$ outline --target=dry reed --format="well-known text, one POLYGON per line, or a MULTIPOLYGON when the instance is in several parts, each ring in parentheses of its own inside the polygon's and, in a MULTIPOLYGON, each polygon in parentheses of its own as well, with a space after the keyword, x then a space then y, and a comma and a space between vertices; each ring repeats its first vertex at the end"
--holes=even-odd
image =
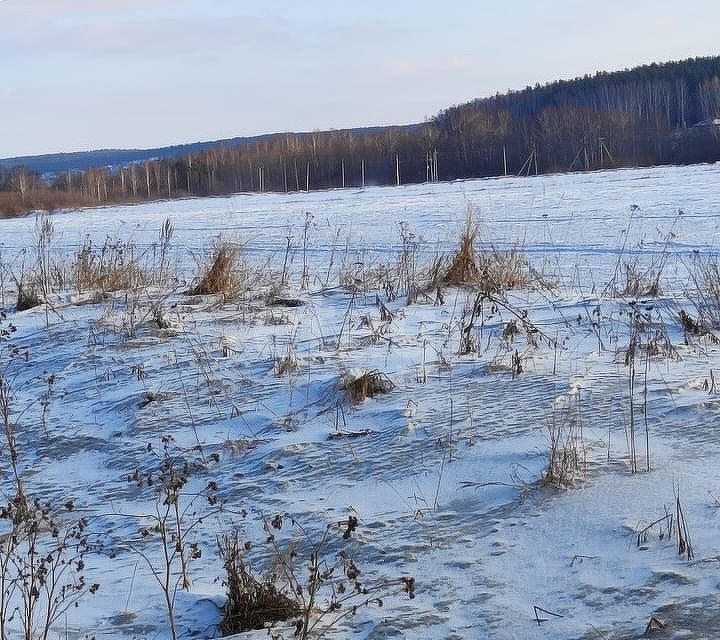
POLYGON ((238 262, 239 252, 237 248, 227 244, 222 244, 215 249, 210 265, 200 277, 197 285, 190 291, 191 295, 223 294, 226 298, 234 298, 239 294, 240 286, 240 279, 238 271, 238 262))
POLYGON ((371 398, 377 395, 387 393, 394 389, 394 385, 390 379, 384 374, 376 370, 365 370, 361 373, 357 373, 352 371, 346 373, 341 379, 341 387, 349 398, 356 402, 361 402, 367 398, 371 398))

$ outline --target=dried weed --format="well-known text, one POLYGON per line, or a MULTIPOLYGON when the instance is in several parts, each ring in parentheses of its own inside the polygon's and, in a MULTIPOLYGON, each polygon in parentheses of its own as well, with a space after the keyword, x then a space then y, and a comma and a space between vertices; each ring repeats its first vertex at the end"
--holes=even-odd
POLYGON ((395 386, 389 378, 383 373, 376 370, 363 370, 360 372, 350 370, 341 377, 340 388, 344 390, 347 397, 356 402, 361 402, 367 398, 371 398, 377 395, 390 392, 395 386))

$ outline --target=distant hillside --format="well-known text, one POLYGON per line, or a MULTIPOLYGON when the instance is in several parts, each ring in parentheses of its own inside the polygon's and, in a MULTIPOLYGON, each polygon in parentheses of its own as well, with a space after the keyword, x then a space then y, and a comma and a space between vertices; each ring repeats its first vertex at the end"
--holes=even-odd
POLYGON ((10 169, 17 167, 24 167, 30 171, 42 174, 56 174, 68 171, 83 171, 87 169, 101 167, 117 167, 150 160, 173 158, 201 152, 222 145, 230 145, 245 144, 263 139, 268 136, 256 136, 254 137, 241 137, 223 140, 199 142, 149 149, 108 149, 28 156, 23 156, 0 159, 0 166, 10 169))
MULTIPOLYGON (((312 134, 281 134, 276 133, 254 136, 238 137, 212 141, 205 141, 148 149, 107 149, 4 158, 0 159, 0 167, 7 169, 22 167, 31 172, 43 175, 55 175, 68 171, 84 171, 88 169, 101 167, 116 168, 132 164, 155 160, 178 158, 220 147, 229 147, 250 145, 279 136, 292 135, 304 136, 312 134)), ((351 130, 359 134, 366 132, 371 133, 383 127, 366 127, 351 130)))
POLYGON ((394 184, 510 174, 526 174, 669 163, 711 162, 720 160, 720 56, 649 65, 526 88, 448 108, 423 124, 304 133, 284 133, 139 151, 102 151, 0 161, 0 210, 9 213, 45 208, 137 201, 162 198, 215 195, 246 191, 294 191, 377 184, 394 184))
POLYGON ((719 129, 713 121, 720 116, 720 57, 706 57, 662 64, 652 64, 614 73, 603 72, 569 81, 562 81, 477 100, 445 110, 433 121, 438 130, 438 145, 447 152, 457 154, 447 169, 458 175, 484 175, 498 172, 503 165, 503 156, 513 172, 524 171, 542 172, 644 164, 704 162, 720 159, 719 129))

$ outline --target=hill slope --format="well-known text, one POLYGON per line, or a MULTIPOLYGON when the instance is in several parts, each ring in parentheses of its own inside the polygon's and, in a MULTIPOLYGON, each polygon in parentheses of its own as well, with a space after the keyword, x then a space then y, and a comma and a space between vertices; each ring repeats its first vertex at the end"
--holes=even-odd
POLYGON ((720 57, 706 57, 646 66, 527 88, 449 108, 423 124, 305 133, 283 133, 146 150, 108 151, 12 159, 0 162, 0 212, 11 213, 37 209, 192 196, 218 195, 246 191, 294 191, 370 185, 428 182, 497 175, 538 173, 632 166, 710 162, 720 159, 720 57))

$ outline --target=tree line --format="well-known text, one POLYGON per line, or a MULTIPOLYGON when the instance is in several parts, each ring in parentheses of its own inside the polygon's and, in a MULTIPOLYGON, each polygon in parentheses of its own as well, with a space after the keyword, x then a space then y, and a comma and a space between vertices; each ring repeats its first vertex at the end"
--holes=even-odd
POLYGON ((720 57, 706 57, 662 64, 653 64, 619 72, 601 72, 591 76, 512 91, 446 109, 423 124, 305 133, 282 133, 230 144, 222 144, 197 152, 115 166, 56 173, 49 178, 21 166, 0 170, 0 211, 9 214, 31 210, 195 196, 221 195, 238 192, 289 191, 411 183, 514 174, 524 174, 671 163, 711 162, 720 159, 720 57))

